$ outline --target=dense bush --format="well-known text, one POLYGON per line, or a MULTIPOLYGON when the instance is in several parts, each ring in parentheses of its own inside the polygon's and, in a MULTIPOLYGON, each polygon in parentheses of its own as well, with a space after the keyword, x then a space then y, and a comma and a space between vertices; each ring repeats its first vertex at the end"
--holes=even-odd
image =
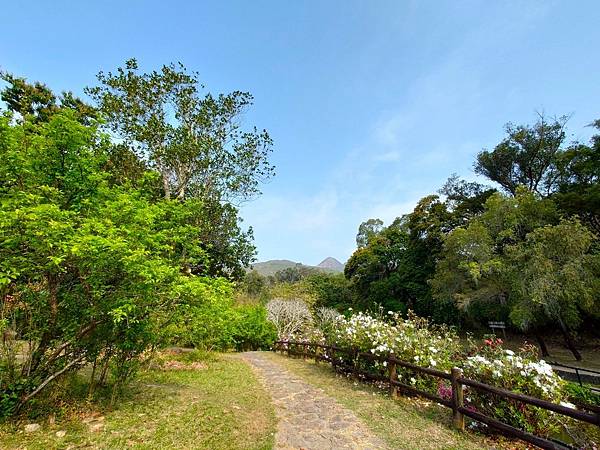
POLYGON ((591 390, 590 387, 585 385, 581 386, 578 384, 570 382, 565 383, 565 391, 569 401, 577 405, 589 405, 593 406, 600 407, 600 394, 591 390))
POLYGON ((204 289, 210 301, 191 302, 180 309, 172 322, 163 330, 165 342, 177 345, 212 351, 246 350, 268 349, 277 336, 274 325, 267 320, 266 309, 260 305, 238 305, 234 303, 231 284, 222 279, 219 285, 206 285, 204 289))
POLYGON ((27 121, 17 124, 9 114, 0 119, 0 199, 3 213, 0 219, 0 283, 2 342, 0 381, 2 409, 5 414, 28 402, 60 377, 87 364, 100 367, 99 373, 106 374, 110 365, 118 382, 124 382, 135 370, 137 356, 158 343, 158 332, 179 307, 193 301, 200 304, 208 301, 206 286, 223 283, 217 279, 189 276, 181 271, 182 264, 208 262, 207 254, 193 237, 197 230, 195 221, 200 204, 151 199, 151 195, 123 186, 110 185, 104 168, 107 158, 106 143, 95 127, 82 125, 72 111, 57 112, 47 123, 37 124, 27 121))
POLYGON ((232 339, 235 349, 239 351, 252 350, 268 350, 277 338, 277 334, 275 326, 267 319, 267 312, 264 306, 257 305, 244 305, 234 309, 236 316, 232 339))

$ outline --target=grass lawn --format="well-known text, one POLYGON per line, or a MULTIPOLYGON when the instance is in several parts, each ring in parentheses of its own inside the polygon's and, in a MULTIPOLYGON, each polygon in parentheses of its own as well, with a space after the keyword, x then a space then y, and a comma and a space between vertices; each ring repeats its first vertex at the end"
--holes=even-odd
POLYGON ((494 448, 526 448, 517 443, 500 440, 493 441, 473 432, 460 433, 451 428, 451 410, 421 399, 401 397, 394 401, 389 396, 387 390, 383 391, 365 383, 356 383, 333 372, 329 365, 322 363, 318 365, 313 362, 289 358, 275 354, 270 354, 270 358, 310 383, 324 390, 324 392, 352 411, 370 428, 372 432, 388 443, 392 449, 469 449, 494 448))
POLYGON ((262 388, 249 367, 241 361, 226 355, 218 355, 204 361, 195 369, 182 369, 178 365, 167 370, 155 368, 143 371, 113 410, 91 405, 79 404, 53 424, 48 419, 31 421, 42 425, 39 430, 29 433, 24 432, 25 421, 0 425, 0 449, 43 449, 82 448, 119 449, 125 448, 148 449, 270 449, 273 445, 276 420, 268 395, 262 388), (62 438, 56 435, 61 431, 66 433, 62 438))

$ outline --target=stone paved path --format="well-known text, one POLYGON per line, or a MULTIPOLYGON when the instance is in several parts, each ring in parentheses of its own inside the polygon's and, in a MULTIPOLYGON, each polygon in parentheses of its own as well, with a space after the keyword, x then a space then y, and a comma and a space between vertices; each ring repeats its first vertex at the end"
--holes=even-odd
POLYGON ((385 443, 373 436, 370 432, 351 411, 343 407, 321 390, 309 384, 288 371, 261 352, 247 352, 241 356, 251 364, 263 384, 272 397, 278 420, 275 448, 279 450, 304 449, 316 450, 331 449, 386 449, 385 443))

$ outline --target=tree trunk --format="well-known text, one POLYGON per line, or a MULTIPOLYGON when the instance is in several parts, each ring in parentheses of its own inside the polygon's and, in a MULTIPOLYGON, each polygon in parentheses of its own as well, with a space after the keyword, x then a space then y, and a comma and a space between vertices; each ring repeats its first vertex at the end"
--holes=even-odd
POLYGON ((110 353, 110 349, 105 352, 105 354, 102 363, 102 370, 98 383, 102 386, 106 385, 106 379, 108 372, 110 361, 111 354, 110 353))
POLYGON ((60 370, 51 375, 45 380, 32 392, 23 398, 17 408, 18 411, 20 408, 43 390, 49 383, 71 369, 74 365, 75 366, 80 363, 84 360, 83 355, 67 364, 60 370))
POLYGON ((564 323, 560 321, 561 330, 562 332, 567 346, 574 356, 577 361, 581 361, 582 357, 578 350, 576 348, 571 334, 564 323))
POLYGON ((95 357, 94 360, 92 371, 90 379, 90 384, 88 388, 88 392, 87 395, 88 399, 91 399, 94 392, 95 386, 95 377, 98 357, 95 357))
POLYGON ((537 333, 536 332, 535 336, 540 348, 542 357, 549 357, 552 355, 550 355, 545 342, 542 337, 541 334, 537 333))
POLYGON ((166 174, 161 174, 162 178, 164 192, 165 194, 165 198, 166 200, 170 200, 171 196, 171 192, 169 182, 166 174))
MULTIPOLYGON (((30 363, 27 370, 31 372, 35 371, 41 362, 44 355, 50 346, 54 334, 58 311, 58 287, 59 279, 57 275, 50 273, 46 273, 46 281, 48 288, 48 306, 50 313, 47 326, 43 333, 38 346, 34 351, 31 357, 30 363)), ((23 365, 23 372, 24 370, 27 365, 23 365)))

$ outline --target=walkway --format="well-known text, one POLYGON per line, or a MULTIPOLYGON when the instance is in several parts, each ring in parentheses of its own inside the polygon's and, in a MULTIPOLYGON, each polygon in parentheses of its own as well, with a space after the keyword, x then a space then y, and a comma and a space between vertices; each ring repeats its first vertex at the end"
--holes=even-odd
POLYGON ((316 450, 333 449, 386 449, 385 444, 374 436, 370 432, 351 411, 343 407, 319 389, 307 383, 268 358, 263 352, 248 352, 241 356, 251 364, 263 384, 272 397, 278 420, 275 448, 279 450, 304 449, 316 450))

